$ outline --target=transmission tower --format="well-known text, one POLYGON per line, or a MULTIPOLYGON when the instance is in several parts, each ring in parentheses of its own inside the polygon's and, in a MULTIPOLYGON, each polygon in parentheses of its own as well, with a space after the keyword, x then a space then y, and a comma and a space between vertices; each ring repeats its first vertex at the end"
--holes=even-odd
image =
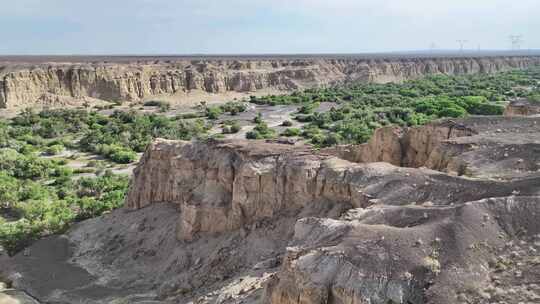
POLYGON ((437 48, 437 46, 435 42, 432 42, 430 45, 430 49, 431 53, 434 53, 437 48))
POLYGON ((523 42, 523 38, 522 35, 510 35, 509 37, 511 44, 511 49, 514 50, 520 50, 521 48, 521 43, 523 42))
POLYGON ((457 40, 457 44, 458 42, 460 46, 460 52, 463 52, 464 51, 464 47, 467 42, 468 44, 468 40, 457 40))

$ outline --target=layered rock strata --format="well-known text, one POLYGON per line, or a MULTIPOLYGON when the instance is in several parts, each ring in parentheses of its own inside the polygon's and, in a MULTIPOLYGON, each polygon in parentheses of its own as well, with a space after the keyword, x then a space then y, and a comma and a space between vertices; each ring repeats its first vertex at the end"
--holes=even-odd
POLYGON ((474 130, 451 120, 440 122, 432 123, 425 126, 406 128, 402 128, 393 126, 380 128, 375 131, 372 137, 367 143, 358 145, 344 145, 327 148, 322 151, 353 162, 361 163, 380 162, 387 162, 397 166, 412 167, 418 167, 425 166, 439 170, 438 157, 435 153, 439 153, 438 148, 442 142, 455 138, 469 136, 475 134, 474 130))
POLYGON ((323 152, 357 163, 367 163, 379 161, 388 162, 398 166, 411 167, 425 167, 457 175, 467 175, 472 177, 495 178, 509 179, 536 173, 540 166, 540 117, 519 117, 471 117, 463 119, 444 120, 433 122, 427 125, 409 128, 387 127, 376 130, 373 136, 367 143, 359 145, 345 145, 324 149, 323 152))
POLYGON ((505 109, 504 116, 508 117, 521 116, 531 116, 540 115, 540 102, 536 102, 525 99, 515 100, 510 102, 505 109))
POLYGON ((68 103, 68 99, 72 99, 71 103, 82 103, 88 98, 112 101, 136 101, 163 96, 176 96, 180 101, 199 92, 212 94, 216 97, 229 92, 250 93, 261 91, 285 92, 296 89, 318 87, 350 82, 397 82, 432 74, 443 74, 450 75, 494 72, 531 67, 540 64, 540 57, 517 57, 506 57, 446 58, 362 59, 316 58, 312 59, 206 60, 181 61, 132 64, 124 63, 83 63, 62 64, 58 63, 31 65, 0 64, 0 108, 12 108, 29 106, 39 103, 68 103))
POLYGON ((357 163, 339 158, 325 151, 314 151, 308 146, 241 140, 175 141, 157 140, 150 145, 134 174, 124 208, 105 216, 80 223, 64 235, 38 241, 27 250, 5 261, 13 269, 5 276, 17 288, 44 302, 65 303, 303 303, 442 304, 465 303, 536 303, 540 298, 540 260, 540 187, 539 160, 540 117, 470 117, 465 119, 437 122, 415 130, 403 146, 394 142, 412 131, 389 129, 371 143, 394 143, 386 146, 368 148, 386 160, 393 160, 394 148, 401 151, 401 158, 426 164, 444 154, 446 164, 461 162, 473 178, 456 176, 425 168, 407 168, 381 162, 357 163), (414 153, 403 152, 409 145, 414 153))
POLYGON ((355 164, 332 156, 315 154, 305 147, 244 141, 230 141, 188 142, 159 140, 150 145, 134 175, 126 203, 127 207, 137 209, 156 203, 168 202, 178 205, 180 210, 177 232, 180 239, 191 240, 201 233, 213 234, 234 230, 255 222, 289 212, 297 212, 306 208, 335 208, 339 209, 362 208, 376 204, 403 205, 413 202, 420 203, 428 201, 437 205, 451 201, 455 203, 492 196, 505 196, 517 191, 528 193, 530 184, 537 180, 513 184, 456 179, 432 170, 410 171, 384 163, 355 164))

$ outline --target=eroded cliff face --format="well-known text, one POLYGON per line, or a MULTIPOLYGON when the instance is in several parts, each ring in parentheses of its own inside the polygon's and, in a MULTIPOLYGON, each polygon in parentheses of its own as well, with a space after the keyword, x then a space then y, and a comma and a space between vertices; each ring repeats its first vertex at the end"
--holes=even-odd
MULTIPOLYGON (((540 154, 538 154, 540 142, 540 117, 535 115, 529 116, 515 114, 507 117, 470 117, 462 119, 445 119, 433 122, 426 125, 408 128, 392 127, 386 127, 376 130, 373 136, 367 143, 358 145, 342 145, 328 148, 321 150, 325 153, 357 163, 367 163, 383 161, 398 166, 418 168, 423 167, 448 173, 454 175, 464 175, 474 177, 504 179, 512 179, 537 172, 540 167, 540 154)), ((516 107, 510 104, 509 108, 516 107)))
MULTIPOLYGON (((351 191, 347 185, 326 186, 321 179, 325 175, 324 183, 333 181, 332 172, 328 172, 326 159, 309 154, 309 148, 299 148, 287 145, 274 145, 257 142, 219 142, 197 143, 158 140, 150 146, 135 174, 126 203, 129 208, 140 208, 159 202, 168 202, 176 204, 180 207, 180 217, 177 230, 179 239, 190 240, 200 233, 216 233, 234 230, 265 218, 270 218, 283 211, 296 211, 309 204, 313 206, 323 205, 325 201, 344 201, 343 208, 349 208, 351 204, 360 205, 366 200, 362 196, 351 191)), ((333 169, 340 168, 339 164, 333 164, 333 169)))
POLYGON ((526 99, 520 99, 516 100, 510 102, 505 109, 504 116, 508 117, 523 116, 531 116, 540 115, 540 102, 532 102, 526 99))
POLYGON ((250 93, 266 90, 284 92, 296 89, 325 86, 349 82, 397 82, 430 74, 443 74, 452 75, 459 74, 490 73, 512 69, 529 67, 540 64, 540 57, 488 57, 484 58, 434 58, 412 59, 379 59, 375 60, 345 59, 260 60, 252 61, 224 60, 180 61, 172 63, 138 64, 58 64, 31 66, 8 66, 0 71, 0 107, 9 108, 23 107, 39 103, 66 103, 65 98, 72 99, 72 103, 82 102, 86 97, 109 101, 123 100, 130 101, 138 101, 158 96, 177 96, 180 101, 198 92, 207 94, 250 93))
MULTIPOLYGON (((486 241, 489 249, 505 245, 500 238, 501 230, 513 237, 521 225, 513 221, 499 223, 491 218, 520 218, 525 223, 532 223, 527 210, 536 210, 539 192, 538 177, 505 181, 466 179, 426 169, 402 168, 385 163, 354 163, 320 152, 311 151, 308 147, 239 140, 188 142, 157 140, 150 146, 136 172, 126 202, 127 208, 140 209, 164 202, 178 206, 177 238, 189 242, 270 225, 278 219, 293 218, 299 219, 291 229, 294 235, 289 243, 280 268, 267 282, 263 303, 453 303, 460 292, 473 283, 486 287, 492 270, 486 261, 495 253, 490 250, 469 251, 470 246, 486 241), (493 196, 501 199, 484 200, 493 196)), ((478 133, 457 122, 447 121, 410 131, 410 154, 403 150, 400 154, 419 162, 430 161, 437 146, 430 150, 417 148, 434 142, 445 143, 448 139, 473 138, 478 133)), ((399 129, 386 128, 372 140, 378 144, 404 138, 399 129)), ((395 152, 382 148, 373 161, 392 159, 395 152)), ((522 227, 532 236, 539 231, 537 224, 522 227)))
POLYGON ((136 210, 152 204, 166 202, 179 206, 178 237, 183 240, 191 240, 200 235, 220 233, 239 229, 255 222, 272 218, 280 214, 294 214, 303 210, 333 210, 336 215, 349 208, 362 208, 380 203, 396 205, 427 201, 436 204, 442 204, 450 199, 455 202, 484 197, 488 191, 491 195, 504 196, 526 185, 498 185, 476 181, 466 182, 457 178, 447 179, 446 175, 428 170, 424 172, 410 171, 384 163, 357 164, 325 154, 317 154, 306 147, 239 140, 225 141, 190 142, 159 140, 150 145, 134 175, 125 205, 136 210), (402 185, 394 189, 396 183, 402 185), (459 195, 449 194, 458 191, 459 195))
POLYGON ((452 120, 444 120, 423 126, 407 128, 402 128, 393 126, 380 128, 375 131, 372 137, 367 143, 358 145, 347 145, 339 146, 323 149, 324 152, 356 163, 387 162, 397 166, 412 167, 418 168, 423 166, 431 169, 440 170, 447 168, 449 161, 449 155, 454 155, 453 150, 447 147, 441 148, 444 143, 454 138, 471 136, 477 133, 474 129, 452 120))

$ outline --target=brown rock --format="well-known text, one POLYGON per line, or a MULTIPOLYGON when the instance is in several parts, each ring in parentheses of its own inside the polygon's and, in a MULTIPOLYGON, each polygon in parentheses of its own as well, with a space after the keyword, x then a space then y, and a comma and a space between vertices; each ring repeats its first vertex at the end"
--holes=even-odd
POLYGON ((293 59, 225 60, 213 59, 172 61, 168 63, 159 62, 121 63, 42 63, 37 65, 0 63, 0 108, 17 108, 36 104, 45 100, 49 102, 70 98, 82 104, 85 97, 111 101, 121 100, 138 101, 154 97, 169 96, 180 98, 187 98, 195 92, 222 94, 229 92, 255 92, 263 90, 285 91, 350 82, 398 82, 431 74, 445 74, 449 75, 481 73, 490 73, 517 68, 523 68, 540 64, 540 57, 491 57, 489 58, 440 58, 366 59, 323 58, 317 59, 293 59))

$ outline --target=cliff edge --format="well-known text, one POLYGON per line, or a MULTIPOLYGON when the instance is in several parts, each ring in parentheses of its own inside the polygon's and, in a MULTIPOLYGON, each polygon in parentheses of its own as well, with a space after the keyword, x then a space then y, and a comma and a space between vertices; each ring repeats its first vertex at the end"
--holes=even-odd
POLYGON ((273 93, 287 92, 292 90, 355 82, 398 82, 431 74, 457 75, 462 74, 491 73, 513 69, 522 69, 540 64, 540 57, 514 57, 443 58, 363 59, 331 58, 298 59, 218 60, 183 60, 170 62, 142 63, 76 63, 18 64, 0 63, 0 108, 14 108, 31 106, 36 104, 55 105, 71 104, 80 105, 90 99, 110 101, 139 101, 154 98, 167 98, 176 103, 199 102, 206 99, 229 98, 250 95, 258 92, 273 93))

